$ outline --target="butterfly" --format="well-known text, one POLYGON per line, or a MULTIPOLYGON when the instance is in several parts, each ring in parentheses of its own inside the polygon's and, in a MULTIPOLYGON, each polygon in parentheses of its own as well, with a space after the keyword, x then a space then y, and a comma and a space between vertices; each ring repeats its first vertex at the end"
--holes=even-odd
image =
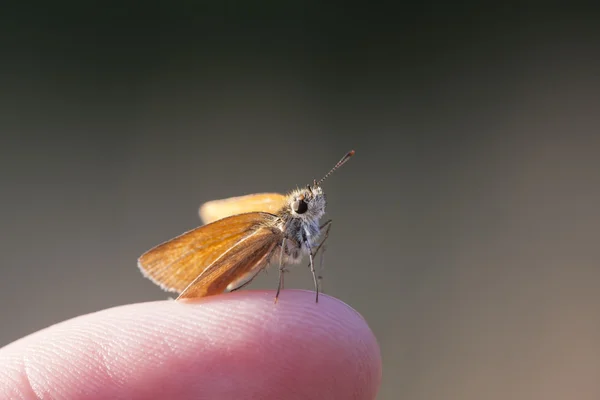
POLYGON ((326 198, 321 185, 326 178, 345 163, 356 153, 352 150, 345 155, 323 178, 304 188, 295 190, 286 195, 275 193, 260 193, 207 202, 201 206, 199 214, 206 224, 176 237, 151 249, 138 258, 138 266, 144 275, 165 290, 179 293, 177 300, 205 297, 239 289, 251 282, 254 277, 271 263, 279 261, 279 283, 275 298, 276 302, 284 285, 283 275, 286 265, 299 263, 304 255, 309 255, 309 265, 314 282, 317 302, 319 294, 319 286, 313 260, 328 236, 332 220, 320 223, 326 209, 326 198))

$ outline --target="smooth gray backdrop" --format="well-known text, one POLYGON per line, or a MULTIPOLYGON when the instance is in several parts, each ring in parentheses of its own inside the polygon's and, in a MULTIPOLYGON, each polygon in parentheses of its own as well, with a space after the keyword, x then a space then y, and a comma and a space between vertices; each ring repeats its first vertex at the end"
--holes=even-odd
MULTIPOLYGON (((319 178, 350 148, 357 156, 327 181, 328 215, 334 222, 325 259, 324 290, 361 311, 379 339, 385 368, 380 399, 597 399, 600 395, 600 217, 600 71, 598 14, 593 11, 510 7, 491 9, 470 5, 415 6, 290 4, 262 6, 231 2, 226 5, 134 6, 47 5, 6 7, 1 14, 0 111, 0 345, 69 317, 127 303, 163 299, 168 296, 139 274, 135 259, 148 248, 200 224, 196 209, 203 201, 261 191, 286 191, 319 178)), ((288 287, 312 289, 310 274, 300 265, 286 281, 288 287)), ((258 278, 251 288, 276 288, 276 273, 258 278)))

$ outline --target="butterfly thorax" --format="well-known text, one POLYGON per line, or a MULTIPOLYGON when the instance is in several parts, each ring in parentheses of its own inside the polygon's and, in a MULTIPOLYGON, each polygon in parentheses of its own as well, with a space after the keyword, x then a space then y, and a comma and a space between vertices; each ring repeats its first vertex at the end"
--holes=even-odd
POLYGON ((320 187, 313 187, 294 191, 287 196, 286 203, 278 213, 278 220, 277 227, 281 230, 284 235, 286 244, 284 251, 286 258, 289 262, 299 262, 303 255, 308 253, 310 249, 315 248, 318 244, 318 240, 320 233, 320 219, 323 215, 325 211, 326 201, 324 193, 320 187))

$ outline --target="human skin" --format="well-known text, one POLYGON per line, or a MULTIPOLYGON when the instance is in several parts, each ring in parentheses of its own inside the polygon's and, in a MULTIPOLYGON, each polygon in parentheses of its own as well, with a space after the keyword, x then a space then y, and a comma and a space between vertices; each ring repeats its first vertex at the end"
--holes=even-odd
POLYGON ((275 305, 273 291, 243 291, 203 298, 192 302, 159 301, 121 306, 74 318, 42 330, 10 344, 0 350, 0 398, 17 399, 280 399, 375 399, 381 377, 381 358, 377 341, 363 318, 349 306, 329 296, 320 296, 318 304, 314 302, 314 292, 285 290, 275 305))

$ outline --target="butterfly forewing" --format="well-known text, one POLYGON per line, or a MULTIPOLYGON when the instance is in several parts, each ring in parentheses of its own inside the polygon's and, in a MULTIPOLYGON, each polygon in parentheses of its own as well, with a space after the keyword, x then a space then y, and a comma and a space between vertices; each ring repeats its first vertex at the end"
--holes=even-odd
POLYGON ((275 227, 264 226, 256 230, 241 240, 218 258, 197 277, 181 294, 178 299, 203 297, 222 293, 230 283, 236 282, 254 272, 265 267, 269 262, 274 251, 283 240, 283 232, 275 227))
POLYGON ((256 231, 259 227, 272 221, 276 218, 274 215, 262 212, 253 212, 228 217, 190 231, 155 247, 142 255, 138 260, 138 266, 145 275, 165 290, 181 292, 218 258, 239 242, 256 231))
POLYGON ((260 212, 275 213, 285 205, 286 196, 276 193, 262 193, 258 194, 253 194, 208 202, 202 205, 199 210, 199 214, 202 220, 206 224, 230 216, 243 213, 254 212, 260 212))

